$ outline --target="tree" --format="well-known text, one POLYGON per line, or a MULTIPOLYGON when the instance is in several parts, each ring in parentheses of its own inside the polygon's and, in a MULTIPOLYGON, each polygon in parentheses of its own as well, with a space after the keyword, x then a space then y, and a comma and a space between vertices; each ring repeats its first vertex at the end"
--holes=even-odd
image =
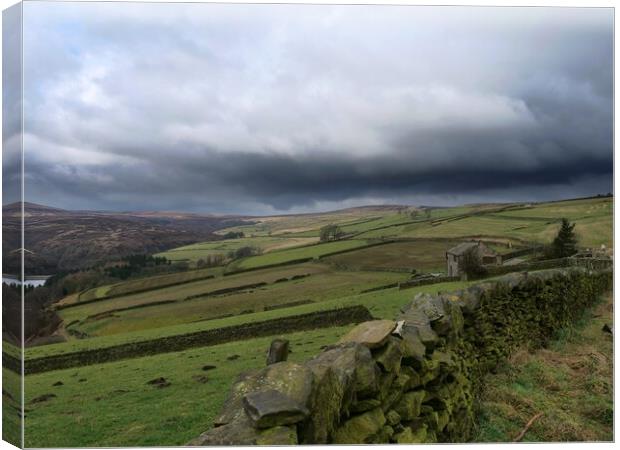
POLYGON ((320 233, 320 242, 326 242, 340 239, 344 234, 341 228, 337 225, 333 224, 329 224, 321 228, 320 233))
POLYGON ((463 254, 459 263, 460 267, 463 271, 467 275, 468 279, 475 279, 484 276, 487 272, 485 268, 482 264, 482 261, 477 248, 471 248, 463 254))
POLYGON ((551 250, 554 257, 561 258, 571 256, 577 253, 577 239, 574 231, 575 223, 571 224, 566 218, 562 218, 561 226, 559 231, 551 246, 551 250))

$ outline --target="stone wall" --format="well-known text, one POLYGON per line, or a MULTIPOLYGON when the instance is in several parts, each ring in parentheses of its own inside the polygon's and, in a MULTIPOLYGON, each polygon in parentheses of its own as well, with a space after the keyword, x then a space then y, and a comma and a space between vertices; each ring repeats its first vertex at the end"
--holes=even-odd
POLYGON ((593 272, 579 266, 524 274, 512 274, 453 293, 438 295, 419 294, 403 308, 396 320, 375 320, 360 324, 338 342, 302 365, 286 361, 239 375, 213 428, 192 441, 188 445, 412 443, 435 442, 465 442, 471 438, 476 415, 477 402, 485 374, 501 363, 516 349, 525 345, 541 346, 553 336, 554 332, 572 322, 604 292, 612 287, 612 269, 593 272))
MULTIPOLYGON (((167 336, 144 341, 131 342, 107 347, 51 355, 25 360, 25 374, 31 374, 73 367, 81 367, 86 365, 97 364, 132 358, 184 350, 191 348, 217 345, 230 342, 274 335, 280 333, 286 333, 355 324, 373 319, 372 315, 364 306, 357 305, 347 307, 313 312, 224 327, 205 330, 179 335, 167 336)), ((9 361, 9 367, 14 367, 20 360, 11 361, 12 357, 3 353, 4 360, 9 361)))

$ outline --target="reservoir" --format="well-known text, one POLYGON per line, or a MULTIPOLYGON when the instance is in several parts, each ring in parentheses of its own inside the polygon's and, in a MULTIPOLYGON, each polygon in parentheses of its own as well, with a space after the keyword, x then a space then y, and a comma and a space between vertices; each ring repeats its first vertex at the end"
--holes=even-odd
MULTIPOLYGON (((35 275, 31 276, 26 276, 24 284, 27 286, 36 287, 43 286, 47 280, 52 275, 35 275)), ((19 285, 20 283, 19 278, 16 276, 4 274, 2 276, 2 282, 11 285, 19 285)))

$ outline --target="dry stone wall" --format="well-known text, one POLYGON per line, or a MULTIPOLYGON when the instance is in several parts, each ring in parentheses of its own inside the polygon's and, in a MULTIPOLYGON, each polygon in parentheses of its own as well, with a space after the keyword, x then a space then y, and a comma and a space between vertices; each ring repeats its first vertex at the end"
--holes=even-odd
POLYGON ((593 271, 583 268, 573 267, 522 274, 512 274, 453 293, 438 295, 418 294, 394 320, 375 320, 361 323, 338 342, 303 364, 285 361, 239 375, 213 428, 192 441, 188 445, 321 444, 464 442, 470 440, 475 422, 477 399, 481 390, 485 373, 502 363, 511 352, 523 345, 543 345, 556 331, 573 321, 604 292, 612 287, 612 270, 593 271))

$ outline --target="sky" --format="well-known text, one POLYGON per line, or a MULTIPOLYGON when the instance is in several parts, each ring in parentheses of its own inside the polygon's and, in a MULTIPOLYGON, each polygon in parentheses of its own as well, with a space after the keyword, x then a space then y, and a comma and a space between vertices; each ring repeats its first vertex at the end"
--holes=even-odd
POLYGON ((477 202, 532 201, 585 196, 613 191, 612 65, 613 13, 611 9, 375 6, 92 3, 27 2, 24 6, 24 135, 26 200, 69 209, 170 210, 207 213, 260 214, 310 212, 373 204, 452 205, 477 202))

